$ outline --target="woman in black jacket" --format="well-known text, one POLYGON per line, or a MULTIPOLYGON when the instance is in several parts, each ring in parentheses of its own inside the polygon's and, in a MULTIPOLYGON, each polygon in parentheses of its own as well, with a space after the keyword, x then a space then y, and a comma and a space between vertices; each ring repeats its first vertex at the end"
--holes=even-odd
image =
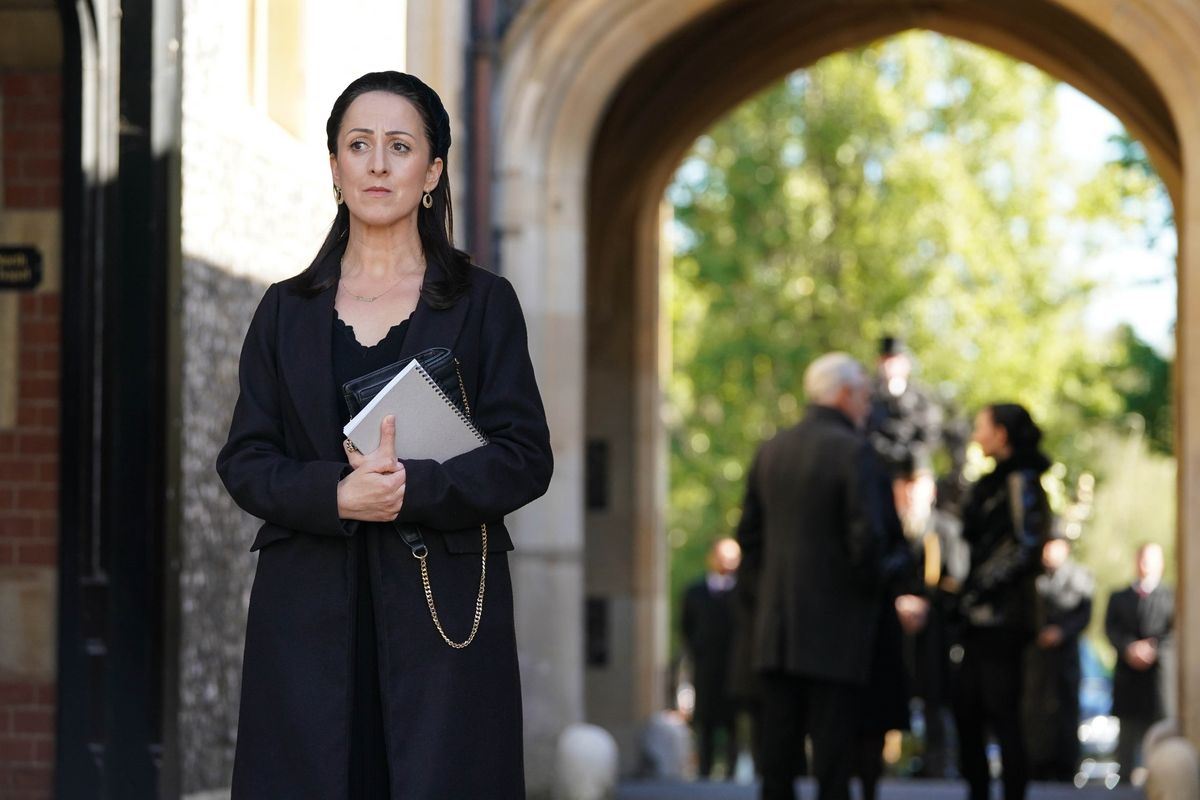
POLYGON ((970 570, 964 583, 960 606, 961 642, 950 655, 958 664, 954 701, 959 740, 961 770, 969 785, 971 800, 987 800, 990 779, 986 753, 986 730, 990 728, 1000 742, 1005 800, 1023 800, 1029 772, 1020 722, 1023 650, 1036 631, 1036 580, 1042 546, 1048 535, 1052 516, 1039 478, 1051 464, 1040 449, 1041 431, 1024 408, 1015 404, 993 404, 977 414, 973 439, 997 465, 973 486, 963 509, 963 536, 971 548, 970 570))
POLYGON ((356 79, 336 101, 326 128, 337 213, 326 241, 306 271, 267 290, 247 333, 240 364, 240 394, 217 468, 234 501, 264 522, 251 549, 260 553, 248 613, 241 704, 232 791, 234 800, 524 798, 521 707, 510 576, 505 551, 513 549, 503 518, 545 492, 553 469, 548 430, 527 347, 525 323, 510 283, 471 264, 451 243, 451 203, 446 164, 450 142, 449 119, 436 93, 413 76, 385 71, 356 79), (338 390, 345 382, 432 349, 445 347, 455 358, 443 380, 489 443, 444 462, 397 458, 390 439, 399 421, 385 419, 378 450, 360 454, 340 433, 351 413, 338 390))

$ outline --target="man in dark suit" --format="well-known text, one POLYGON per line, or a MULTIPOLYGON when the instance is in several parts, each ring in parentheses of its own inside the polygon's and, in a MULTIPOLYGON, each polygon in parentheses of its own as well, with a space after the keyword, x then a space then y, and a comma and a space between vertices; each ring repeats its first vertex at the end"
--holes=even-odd
POLYGON ((762 444, 751 467, 738 536, 744 554, 738 592, 755 599, 753 666, 763 675, 763 800, 794 800, 796 752, 807 732, 812 742, 812 771, 818 782, 820 800, 848 800, 852 758, 859 732, 860 698, 869 680, 885 586, 894 575, 911 567, 911 558, 900 534, 889 480, 860 429, 870 408, 870 385, 863 367, 844 353, 832 353, 815 360, 805 372, 804 387, 811 404, 802 422, 762 444), (885 548, 885 541, 900 541, 900 548, 885 548))
POLYGON ((685 593, 682 611, 682 630, 685 648, 692 662, 695 693, 695 705, 692 720, 697 739, 699 777, 706 779, 711 775, 716 738, 720 735, 724 737, 725 772, 727 779, 733 777, 737 754, 735 730, 737 707, 731 694, 730 669, 736 622, 736 611, 734 598, 735 576, 742 555, 735 539, 721 538, 710 547, 707 575, 690 586, 685 593))
POLYGON ((1137 550, 1137 579, 1130 587, 1111 594, 1105 620, 1106 634, 1117 651, 1118 659, 1113 678, 1113 713, 1120 720, 1120 734, 1117 756, 1122 776, 1128 780, 1141 757, 1141 742, 1151 724, 1161 718, 1175 714, 1173 633, 1174 595, 1171 589, 1161 584, 1164 568, 1163 550, 1157 543, 1147 543, 1137 550))

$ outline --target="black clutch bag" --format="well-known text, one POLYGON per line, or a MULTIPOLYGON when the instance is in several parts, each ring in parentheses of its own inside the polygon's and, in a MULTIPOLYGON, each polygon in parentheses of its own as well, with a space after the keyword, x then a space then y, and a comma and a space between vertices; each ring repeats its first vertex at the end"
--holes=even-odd
POLYGON ((456 360, 449 348, 434 347, 413 355, 404 357, 393 363, 343 384, 342 389, 344 399, 352 417, 358 414, 388 382, 415 358, 442 391, 460 411, 465 411, 461 385, 458 375, 456 360))

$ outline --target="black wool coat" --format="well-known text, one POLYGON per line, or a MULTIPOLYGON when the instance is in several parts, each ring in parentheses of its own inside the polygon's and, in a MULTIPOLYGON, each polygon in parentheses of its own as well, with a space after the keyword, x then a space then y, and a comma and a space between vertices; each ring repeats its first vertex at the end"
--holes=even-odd
POLYGON ((684 643, 693 665, 696 696, 693 718, 697 724, 732 724, 736 709, 731 691, 730 678, 731 657, 737 620, 734 588, 714 592, 703 578, 690 585, 684 595, 681 624, 684 643))
POLYGON ((553 468, 549 434, 528 351, 525 323, 516 295, 507 280, 473 267, 469 291, 448 309, 438 310, 420 300, 405 338, 405 354, 444 345, 457 356, 476 425, 489 437, 489 445, 445 462, 406 460, 407 486, 400 520, 420 525, 429 548, 429 572, 438 611, 449 636, 460 642, 469 633, 480 577, 482 543, 479 525, 486 522, 489 535, 486 595, 477 639, 463 651, 450 648, 438 636, 425 601, 417 563, 406 544, 385 529, 338 518, 336 483, 350 471, 343 449, 331 360, 335 288, 308 299, 294 292, 295 279, 269 287, 250 325, 240 362, 240 391, 227 440, 216 462, 219 474, 237 505, 264 521, 251 548, 259 554, 248 614, 241 704, 233 782, 234 800, 332 800, 347 798, 357 565, 352 537, 370 533, 367 546, 378 641, 382 711, 392 799, 485 798, 512 800, 524 797, 520 690, 507 553, 514 546, 502 518, 546 492, 553 468))
POLYGON ((1113 676, 1113 697, 1112 712, 1116 717, 1153 721, 1176 713, 1175 688, 1176 674, 1174 644, 1174 590, 1161 584, 1143 598, 1131 587, 1112 593, 1107 607, 1105 621, 1106 635, 1119 654, 1113 676), (1127 664, 1121 655, 1130 644, 1142 638, 1152 638, 1158 641, 1158 661, 1146 671, 1135 670, 1127 664))
POLYGON ((1031 643, 1027 649, 1024 662, 1024 718, 1027 751, 1035 764, 1073 764, 1078 755, 1079 691, 1082 676, 1079 652, 1080 638, 1091 620, 1094 582, 1089 572, 1078 563, 1068 560, 1053 572, 1045 572, 1037 577, 1036 584, 1039 605, 1038 622, 1042 627, 1053 625, 1061 629, 1063 637, 1059 645, 1045 649, 1031 643))
POLYGON ((890 482, 867 441, 844 415, 831 407, 811 406, 800 424, 781 432, 760 447, 750 471, 737 537, 744 551, 737 582, 741 602, 753 608, 752 667, 759 672, 780 672, 797 676, 867 686, 879 641, 880 608, 914 576, 914 566, 895 512, 890 482))
POLYGON ((1045 492, 1040 483, 1040 476, 1050 465, 1042 454, 1033 453, 1014 457, 999 463, 993 471, 983 476, 972 488, 963 509, 963 537, 970 547, 970 567, 959 603, 960 620, 969 626, 985 628, 1006 628, 1021 638, 1032 639, 1038 626, 1036 579, 1041 566, 1041 552, 1052 526, 1053 518, 1045 492))

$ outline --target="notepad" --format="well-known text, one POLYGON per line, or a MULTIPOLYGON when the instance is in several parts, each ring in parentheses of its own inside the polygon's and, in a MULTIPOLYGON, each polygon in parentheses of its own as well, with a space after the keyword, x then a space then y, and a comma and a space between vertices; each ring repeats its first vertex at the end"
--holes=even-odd
POLYGON ((432 459, 440 463, 486 444, 488 440, 453 403, 415 358, 394 376, 342 430, 362 453, 370 453, 379 446, 381 423, 386 416, 394 414, 396 426, 395 445, 396 457, 402 459, 432 459))

